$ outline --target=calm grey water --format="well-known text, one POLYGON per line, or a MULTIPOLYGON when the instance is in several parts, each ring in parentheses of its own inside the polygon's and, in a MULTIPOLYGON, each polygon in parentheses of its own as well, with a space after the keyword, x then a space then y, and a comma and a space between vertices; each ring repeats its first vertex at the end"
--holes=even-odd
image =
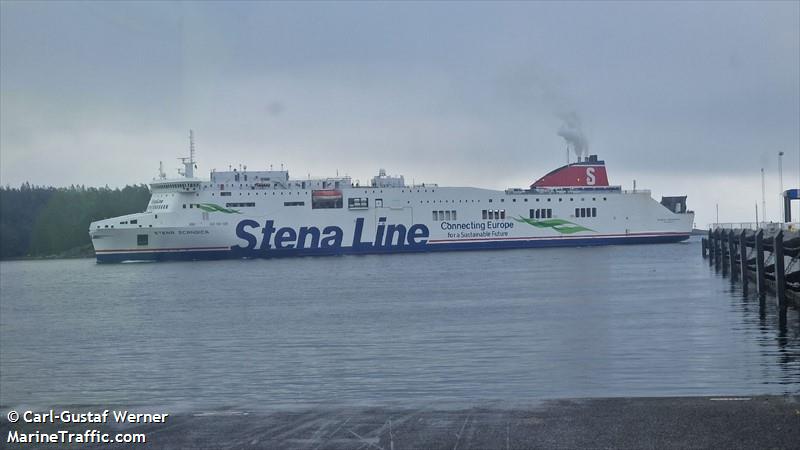
POLYGON ((790 308, 784 327, 771 297, 761 309, 757 298, 743 298, 737 285, 716 274, 700 256, 699 242, 665 245, 362 256, 210 262, 98 265, 91 260, 4 262, 0 264, 0 406, 116 405, 193 410, 228 407, 255 410, 322 405, 453 406, 489 401, 512 403, 562 397, 782 394, 800 392, 800 326, 797 311, 790 308))

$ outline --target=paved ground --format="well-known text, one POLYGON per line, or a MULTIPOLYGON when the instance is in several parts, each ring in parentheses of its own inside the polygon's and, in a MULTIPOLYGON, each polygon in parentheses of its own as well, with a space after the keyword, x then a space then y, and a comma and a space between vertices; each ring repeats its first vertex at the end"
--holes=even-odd
MULTIPOLYGON (((507 409, 492 407, 457 410, 397 410, 374 408, 346 408, 260 414, 235 411, 219 411, 197 414, 171 415, 166 423, 122 428, 110 425, 72 428, 79 433, 87 428, 98 428, 107 434, 123 431, 147 433, 147 442, 134 448, 265 448, 288 449, 455 449, 590 448, 747 448, 800 448, 800 396, 769 397, 626 398, 547 401, 529 408, 507 409)), ((33 428, 13 426, 4 417, 0 422, 3 448, 64 448, 64 446, 7 444, 9 430, 52 432, 55 428, 33 428)), ((114 448, 97 445, 93 448, 114 448)))

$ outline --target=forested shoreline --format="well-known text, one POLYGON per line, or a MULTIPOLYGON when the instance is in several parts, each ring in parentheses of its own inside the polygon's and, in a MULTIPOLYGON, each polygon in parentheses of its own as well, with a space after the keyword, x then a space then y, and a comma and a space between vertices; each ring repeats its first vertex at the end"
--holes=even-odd
POLYGON ((145 211, 150 195, 147 185, 127 186, 123 188, 72 186, 65 188, 34 186, 26 183, 18 188, 0 187, 0 259, 57 256, 77 256, 93 254, 88 229, 92 221, 131 213, 145 211))

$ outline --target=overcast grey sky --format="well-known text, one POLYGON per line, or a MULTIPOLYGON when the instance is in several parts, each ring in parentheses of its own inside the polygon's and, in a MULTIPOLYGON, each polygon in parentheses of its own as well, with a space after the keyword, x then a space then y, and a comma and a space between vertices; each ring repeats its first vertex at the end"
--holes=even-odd
POLYGON ((284 163, 294 176, 348 174, 365 182, 381 166, 410 180, 495 188, 525 185, 565 161, 565 142, 557 134, 567 113, 579 117, 591 151, 607 161, 611 183, 653 188, 653 196, 687 194, 700 227, 714 220, 714 204, 720 203, 720 220, 754 220, 754 204, 761 199, 759 167, 767 169, 767 213, 776 220, 778 209, 777 151, 784 151, 784 185, 800 184, 800 2, 766 2, 384 3, 193 3, 1 2, 0 9, 0 183, 14 186, 24 182, 53 185, 83 184, 119 186, 151 180, 161 159, 172 174, 187 147, 188 128, 195 129, 201 173, 241 163, 254 170, 284 163))

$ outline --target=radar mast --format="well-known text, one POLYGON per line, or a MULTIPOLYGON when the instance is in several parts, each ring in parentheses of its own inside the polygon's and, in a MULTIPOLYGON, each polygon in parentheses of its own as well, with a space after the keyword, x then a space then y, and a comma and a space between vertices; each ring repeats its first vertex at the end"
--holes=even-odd
POLYGON ((189 134, 190 154, 188 158, 186 157, 179 158, 184 166, 184 170, 182 174, 187 178, 193 178, 193 172, 195 165, 195 150, 194 135, 193 130, 189 129, 189 134))

